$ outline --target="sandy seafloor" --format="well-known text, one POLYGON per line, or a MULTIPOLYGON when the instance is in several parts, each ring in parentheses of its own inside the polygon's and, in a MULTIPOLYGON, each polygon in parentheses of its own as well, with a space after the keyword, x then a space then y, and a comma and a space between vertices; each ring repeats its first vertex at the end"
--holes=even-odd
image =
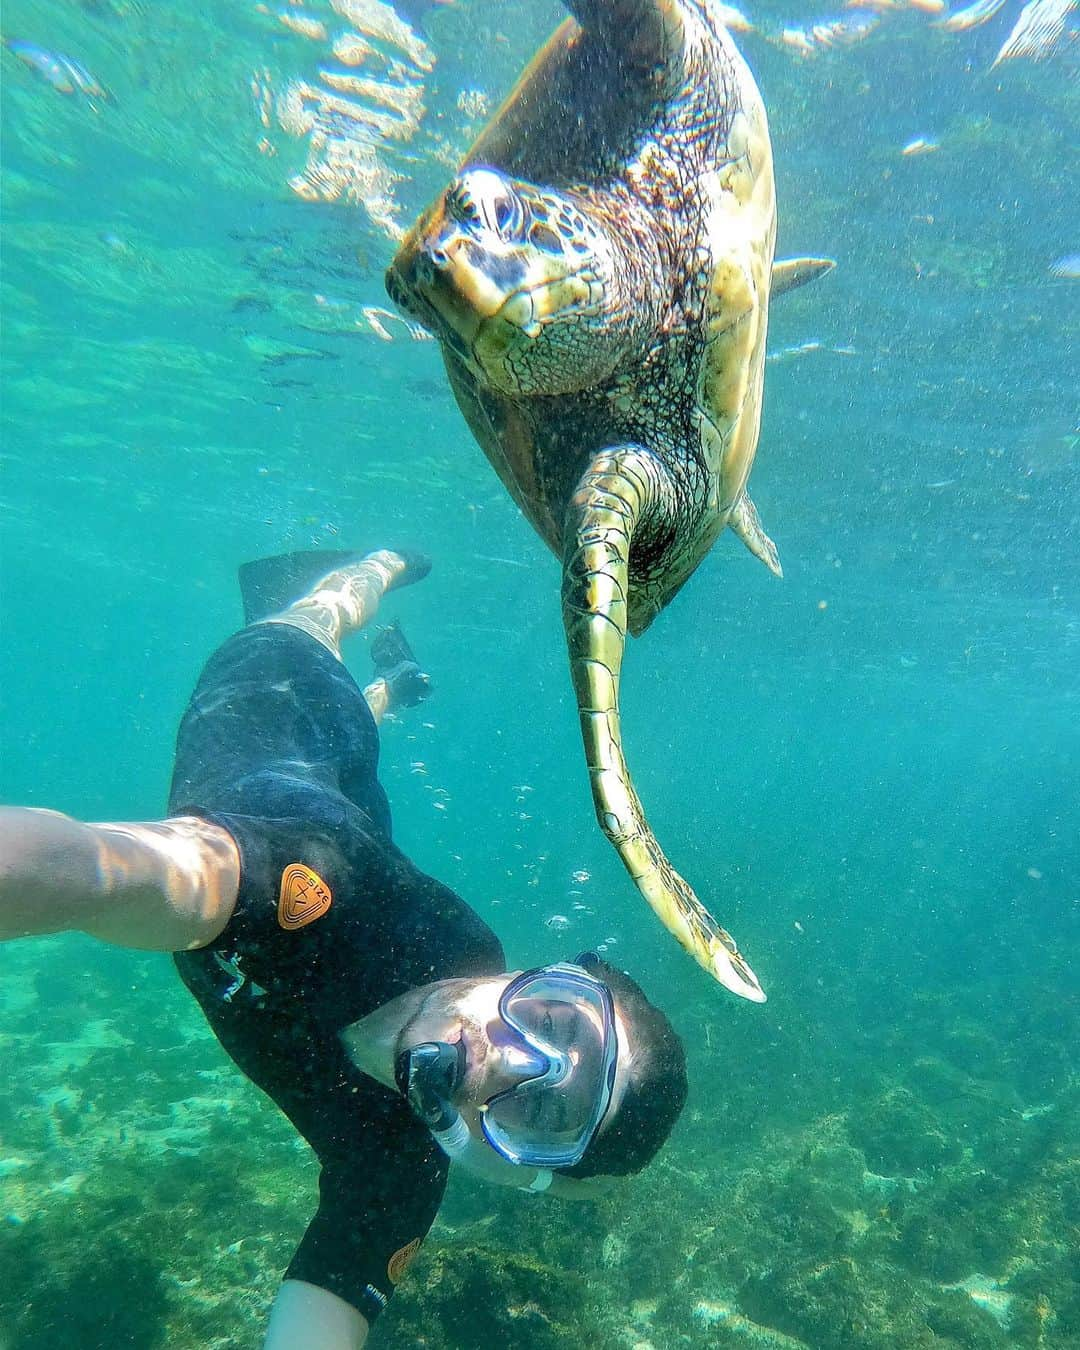
MULTIPOLYGON (((385 733, 384 771, 402 846, 494 924, 516 966, 554 960, 603 942, 669 1012, 688 1046, 691 1098, 670 1145, 650 1169, 597 1204, 568 1207, 453 1185, 440 1218, 371 1341, 372 1349, 798 1347, 808 1350, 1073 1350, 1080 1345, 1080 1025, 1075 964, 1080 925, 1080 476, 1077 379, 1078 44, 1042 63, 991 64, 1021 7, 1013 0, 986 26, 954 36, 897 7, 867 42, 803 57, 775 40, 782 26, 818 18, 807 6, 763 0, 744 46, 768 105, 778 179, 780 254, 831 253, 836 273, 774 305, 754 498, 785 562, 781 585, 727 535, 626 660, 626 750, 660 840, 738 940, 770 994, 756 1009, 712 986, 657 927, 593 826, 559 628, 557 568, 508 501, 454 411, 435 350, 395 325, 387 343, 364 315, 385 301, 386 210, 304 197, 294 186, 336 187, 312 140, 273 107, 296 76, 319 88, 329 51, 265 5, 8 0, 3 29, 84 62, 111 97, 66 96, 3 49, 3 413, 0 797, 95 819, 151 818, 163 811, 174 728, 202 660, 238 621, 235 567, 285 548, 419 544, 436 559, 431 579, 393 605, 436 686, 430 706, 385 733)), ((63 937, 0 948, 0 1350, 252 1350, 315 1199, 316 1165, 281 1116, 230 1067, 166 960, 63 937)), ((561 8, 549 0, 464 0, 432 21, 433 64, 416 48, 395 72, 429 108, 414 140, 383 146, 399 225, 432 193, 561 8)), ((340 10, 312 0, 290 8, 335 26, 340 10)))

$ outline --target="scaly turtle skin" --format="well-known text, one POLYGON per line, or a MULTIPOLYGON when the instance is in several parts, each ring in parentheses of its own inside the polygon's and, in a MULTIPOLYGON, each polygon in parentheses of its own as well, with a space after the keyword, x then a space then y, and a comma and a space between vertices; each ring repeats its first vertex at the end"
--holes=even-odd
POLYGON ((775 203, 770 139, 761 95, 710 0, 568 0, 571 15, 544 45, 468 155, 458 176, 409 231, 386 277, 390 296, 439 337, 453 391, 477 439, 520 508, 563 562, 563 615, 597 817, 646 900, 687 950, 726 987, 757 1002, 765 995, 736 946, 668 861, 647 823, 622 755, 618 695, 626 631, 639 635, 688 578, 727 525, 778 575, 780 562, 745 490, 758 439, 769 297, 832 266, 811 258, 773 266, 775 203))

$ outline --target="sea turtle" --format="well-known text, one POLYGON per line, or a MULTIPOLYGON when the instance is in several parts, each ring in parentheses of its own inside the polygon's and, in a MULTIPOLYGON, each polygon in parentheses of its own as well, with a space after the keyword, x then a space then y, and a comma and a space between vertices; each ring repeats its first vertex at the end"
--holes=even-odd
POLYGON ((519 507, 563 562, 563 616, 597 818, 646 900, 687 950, 726 987, 756 1002, 766 996, 733 941, 672 867, 650 829, 624 762, 618 696, 626 631, 639 636, 690 576, 726 525, 778 576, 780 561, 745 490, 759 434, 769 296, 829 269, 829 260, 800 259, 774 264, 775 206, 771 148, 765 112, 755 81, 722 23, 723 6, 711 0, 568 0, 569 17, 554 31, 468 154, 457 176, 408 232, 386 276, 390 297, 437 335, 453 390, 471 429, 519 507))

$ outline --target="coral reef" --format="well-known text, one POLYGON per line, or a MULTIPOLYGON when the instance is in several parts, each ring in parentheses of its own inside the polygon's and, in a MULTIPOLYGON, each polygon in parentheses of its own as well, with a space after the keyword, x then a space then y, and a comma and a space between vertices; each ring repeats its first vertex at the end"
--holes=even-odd
MULTIPOLYGON (((703 1081, 673 1145, 650 1170, 593 1203, 552 1208, 551 1202, 451 1184, 444 1211, 377 1332, 385 1350, 467 1350, 486 1344, 534 1350, 663 1350, 676 1346, 758 1346, 815 1350, 1065 1350, 1080 1337, 1080 1285, 1075 1264, 1080 1218, 1080 1090, 1066 1072, 1038 1073, 1031 1058, 1008 1053, 1015 1028, 1006 1016, 991 1024, 965 1013, 966 993, 954 991, 920 999, 915 1016, 882 1022, 847 1063, 846 1087, 798 1102, 756 1099, 757 1121, 750 1127, 751 1061, 769 1051, 748 1035, 743 1076, 723 1092, 703 1081)), ((5 950, 1 1044, 13 1087, 0 1104, 0 1342, 36 1350, 128 1346, 177 1350, 258 1346, 267 1307, 314 1203, 316 1165, 275 1110, 230 1067, 165 969, 134 956, 135 974, 63 985, 36 975, 33 945, 5 950)), ((1015 1016, 1057 1038, 1065 1032, 1032 1002, 1015 1016)))

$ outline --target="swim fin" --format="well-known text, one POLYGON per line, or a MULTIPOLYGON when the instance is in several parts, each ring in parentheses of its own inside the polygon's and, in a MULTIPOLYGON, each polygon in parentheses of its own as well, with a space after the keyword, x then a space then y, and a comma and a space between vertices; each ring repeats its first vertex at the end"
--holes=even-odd
POLYGON ((371 642, 369 649, 376 675, 385 676, 389 671, 403 663, 416 664, 416 659, 398 623, 395 621, 390 624, 380 628, 371 642))
POLYGON ((295 552, 257 559, 241 565, 238 575, 246 625, 254 624, 279 613, 301 597, 317 582, 335 570, 362 559, 364 553, 341 550, 312 550, 295 552))
POLYGON ((432 687, 431 678, 422 671, 398 623, 394 622, 378 630, 369 647, 376 677, 384 680, 389 687, 392 707, 415 706, 431 695, 432 687))

